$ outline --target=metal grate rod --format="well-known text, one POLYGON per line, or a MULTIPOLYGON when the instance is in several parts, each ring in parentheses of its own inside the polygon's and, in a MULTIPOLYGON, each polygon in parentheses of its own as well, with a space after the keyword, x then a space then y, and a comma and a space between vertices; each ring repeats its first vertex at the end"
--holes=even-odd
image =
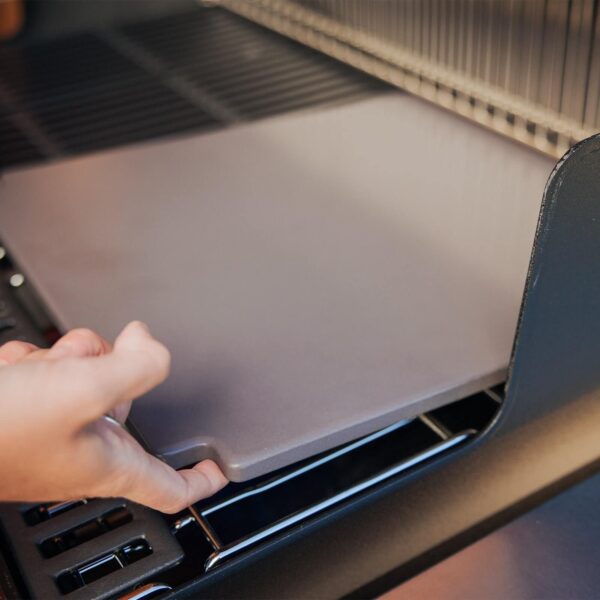
POLYGON ((560 157, 574 143, 591 135, 600 128, 600 56, 598 8, 600 0, 485 0, 312 0, 301 3, 288 0, 220 0, 219 5, 334 57, 370 74, 554 157, 560 157))

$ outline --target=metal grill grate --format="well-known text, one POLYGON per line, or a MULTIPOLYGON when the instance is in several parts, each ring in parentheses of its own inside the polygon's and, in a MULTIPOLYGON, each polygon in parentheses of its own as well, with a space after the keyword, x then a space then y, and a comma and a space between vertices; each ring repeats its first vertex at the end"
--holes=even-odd
POLYGON ((233 118, 248 119, 320 103, 352 98, 373 90, 377 85, 373 79, 368 84, 362 74, 326 57, 319 53, 291 43, 285 38, 239 20, 232 20, 223 12, 208 9, 191 19, 186 15, 174 16, 167 22, 172 35, 165 36, 162 28, 164 23, 128 27, 124 31, 138 46, 149 49, 169 69, 216 99, 233 114, 233 118))
POLYGON ((498 132, 523 142, 554 157, 560 157, 570 145, 596 132, 600 127, 600 20, 598 16, 599 0, 241 0, 213 0, 233 11, 428 100, 454 111, 498 132))
POLYGON ((382 90, 385 86, 376 80, 319 53, 222 10, 199 7, 190 11, 133 24, 121 28, 91 31, 44 43, 0 48, 0 168, 97 150, 183 132, 198 132, 296 109, 336 102, 345 102, 382 90))
POLYGON ((15 163, 26 162, 31 162, 42 159, 43 155, 29 139, 28 137, 23 135, 21 131, 14 125, 10 121, 6 116, 0 114, 0 167, 1 169, 6 159, 15 163))

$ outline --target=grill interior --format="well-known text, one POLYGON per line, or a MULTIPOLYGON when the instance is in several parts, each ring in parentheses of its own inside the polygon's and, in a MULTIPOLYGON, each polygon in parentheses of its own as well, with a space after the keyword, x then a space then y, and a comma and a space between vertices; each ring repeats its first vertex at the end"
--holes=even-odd
POLYGON ((199 132, 293 110, 352 100, 384 90, 386 86, 375 79, 324 55, 218 8, 197 8, 120 27, 97 29, 43 42, 11 45, 0 49, 0 168, 93 151, 183 132, 199 132))
MULTIPOLYGON (((336 60, 222 10, 199 8, 194 10, 115 28, 100 29, 40 43, 8 46, 0 49, 0 169, 186 132, 200 132, 298 109, 348 101, 387 90, 389 86, 336 60)), ((73 503, 3 507, 0 516, 27 589, 38 597, 113 598, 140 585, 139 594, 163 593, 198 577, 275 536, 285 534, 314 517, 445 454, 480 434, 498 413, 502 390, 490 390, 469 398, 257 480, 229 486, 218 495, 171 519, 118 500, 81 500, 73 503)), ((40 342, 51 340, 52 332, 32 323, 31 302, 9 282, 15 270, 0 247, 0 308, 11 321, 5 335, 40 342)))
MULTIPOLYGON (((38 598, 141 598, 164 593, 220 568, 267 542, 303 528, 316 518, 347 506, 369 491, 398 480, 466 445, 487 429, 501 409, 504 386, 496 386, 410 420, 403 421, 322 454, 248 482, 230 484, 216 495, 174 516, 162 515, 124 500, 84 499, 66 502, 32 505, 0 505, 0 521, 6 537, 0 536, 0 544, 15 564, 13 573, 21 573, 23 590, 38 598)), ((0 335, 0 342, 10 337, 28 340, 43 345, 51 342, 54 329, 33 298, 33 292, 5 251, 0 247, 0 316, 11 323, 0 335)))

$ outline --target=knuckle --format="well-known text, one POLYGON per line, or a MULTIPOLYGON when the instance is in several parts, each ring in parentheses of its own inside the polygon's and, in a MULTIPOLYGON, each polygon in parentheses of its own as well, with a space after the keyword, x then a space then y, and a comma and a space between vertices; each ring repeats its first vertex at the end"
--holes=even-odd
POLYGON ((70 331, 66 336, 77 337, 84 340, 97 340, 98 336, 95 332, 88 328, 77 328, 70 331))
POLYGON ((86 350, 93 353, 99 352, 102 347, 102 340, 95 332, 90 329, 84 328, 78 328, 69 332, 63 339, 68 342, 76 344, 86 350))
POLYGON ((16 340, 12 340, 7 342, 0 346, 0 350, 8 352, 17 351, 26 351, 36 349, 34 345, 27 342, 16 340))
POLYGON ((0 346, 0 358, 4 364, 15 364, 26 358, 39 348, 27 342, 16 340, 12 340, 0 346))

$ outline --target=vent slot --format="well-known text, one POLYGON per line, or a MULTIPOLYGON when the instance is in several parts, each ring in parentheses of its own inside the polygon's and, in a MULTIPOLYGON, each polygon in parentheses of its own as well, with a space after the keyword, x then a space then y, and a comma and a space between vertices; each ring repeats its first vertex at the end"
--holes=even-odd
POLYGON ((46 539, 39 544, 39 548, 42 555, 46 558, 50 558, 71 549, 131 522, 133 518, 130 512, 124 507, 120 507, 110 511, 99 518, 87 521, 62 533, 46 539))
POLYGON ((23 518, 28 526, 34 526, 46 521, 82 505, 87 504, 88 500, 84 499, 73 501, 69 501, 57 503, 48 503, 39 505, 29 509, 23 513, 23 518))
POLYGON ((122 569, 152 554, 152 549, 148 541, 144 539, 139 539, 120 547, 117 551, 105 555, 69 571, 61 573, 56 579, 57 585, 62 594, 66 595, 80 588, 90 584, 104 577, 122 569))
POLYGON ((28 506, 9 504, 0 504, 1 529, 9 541, 11 553, 28 591, 26 597, 41 598, 45 600, 58 599, 72 593, 72 597, 82 597, 107 600, 119 597, 128 590, 145 583, 149 574, 168 571, 181 563, 185 553, 173 535, 164 516, 154 511, 123 499, 96 499, 65 504, 59 510, 57 505, 28 506), (35 526, 28 525, 23 518, 25 511, 43 516, 35 526))

